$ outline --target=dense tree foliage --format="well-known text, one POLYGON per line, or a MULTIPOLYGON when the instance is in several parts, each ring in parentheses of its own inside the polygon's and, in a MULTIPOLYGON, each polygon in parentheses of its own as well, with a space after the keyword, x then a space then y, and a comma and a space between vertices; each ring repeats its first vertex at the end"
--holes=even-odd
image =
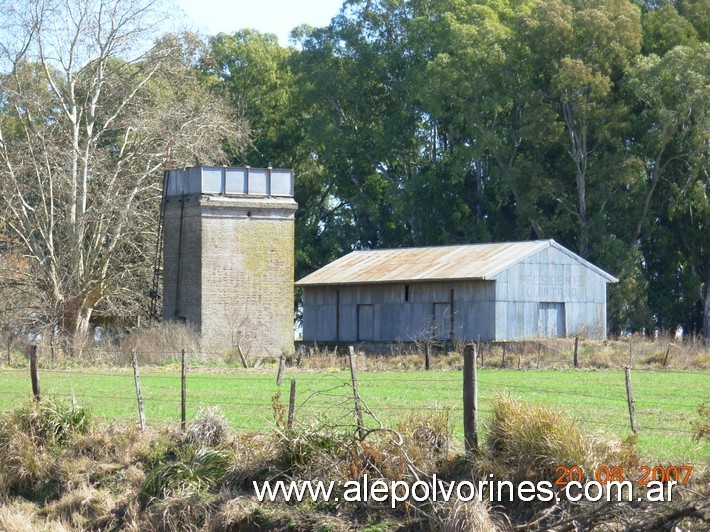
POLYGON ((554 238, 618 276, 621 282, 611 287, 609 316, 613 331, 684 327, 685 331, 710 330, 710 209, 708 205, 708 1, 636 2, 629 0, 346 0, 338 16, 326 28, 297 28, 292 35, 298 47, 281 48, 272 36, 247 31, 213 38, 206 70, 216 87, 230 95, 257 132, 252 150, 233 161, 293 165, 296 169, 299 210, 297 228, 297 277, 307 273, 351 249, 360 248, 554 238))

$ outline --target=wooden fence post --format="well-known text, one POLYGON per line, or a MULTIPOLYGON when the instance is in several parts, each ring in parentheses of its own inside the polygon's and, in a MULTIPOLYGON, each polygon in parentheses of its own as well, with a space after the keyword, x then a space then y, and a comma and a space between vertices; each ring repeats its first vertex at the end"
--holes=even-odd
POLYGON ((476 354, 474 345, 467 344, 464 349, 463 386, 463 399, 464 431, 465 447, 466 453, 470 456, 478 450, 477 416, 478 405, 477 386, 476 354))
POLYGON ((427 342, 425 342, 425 370, 429 370, 430 368, 430 344, 427 340, 427 342))
POLYGON ((480 333, 477 337, 476 348, 477 356, 481 357, 480 358, 480 362, 482 369, 484 365, 483 353, 481 339, 480 333))
POLYGON ((365 433, 361 405, 357 376, 356 357, 355 351, 353 346, 349 346, 349 359, 351 376, 354 395, 355 408, 359 439, 364 441, 365 433))
POLYGON ((537 361, 537 369, 541 368, 540 367, 540 357, 542 349, 542 344, 540 343, 538 344, 537 361))
POLYGON ((138 367, 136 351, 134 348, 131 352, 133 370, 134 374, 134 378, 137 396, 140 426, 141 431, 146 431, 146 421, 144 411, 143 401, 138 367))
POLYGON ((505 367, 506 353, 507 349, 505 341, 502 345, 502 353, 501 368, 504 369, 505 367))
POLYGON ((637 433, 636 425, 635 420, 635 412, 633 396, 632 391, 630 369, 627 365, 625 368, 625 379, 630 420, 631 429, 633 433, 637 433))
POLYGON ((276 383, 278 387, 282 385, 282 383, 285 370, 285 354, 282 353, 280 356, 276 383))
POLYGON ((662 364, 663 367, 666 367, 667 365, 670 349, 670 347, 668 347, 665 354, 662 364))
POLYGON ((182 348, 181 355, 181 430, 185 432, 186 424, 186 358, 186 350, 182 348))
POLYGON ((248 368, 248 364, 245 356, 240 345, 241 344, 237 344, 237 350, 244 368, 246 369, 248 368))
POLYGON ((293 425, 293 421, 295 408, 296 390, 296 379, 291 379, 290 393, 289 400, 288 416, 287 421, 287 429, 292 429, 293 425))
POLYGON ((41 393, 38 371, 37 345, 32 344, 30 352, 30 372, 33 396, 36 401, 39 402, 41 401, 41 393))
POLYGON ((579 368, 578 367, 578 351, 579 337, 575 335, 574 343, 574 347, 573 364, 575 369, 579 368))

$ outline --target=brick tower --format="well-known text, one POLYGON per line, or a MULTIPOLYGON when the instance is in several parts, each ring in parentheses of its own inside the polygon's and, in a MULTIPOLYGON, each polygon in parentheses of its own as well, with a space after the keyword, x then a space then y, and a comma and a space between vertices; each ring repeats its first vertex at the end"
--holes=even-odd
POLYGON ((246 354, 274 354, 293 351, 294 217, 297 205, 293 198, 293 170, 222 167, 194 167, 166 172, 164 216, 164 319, 185 322, 194 326, 200 332, 203 352, 223 353, 241 347, 246 354))

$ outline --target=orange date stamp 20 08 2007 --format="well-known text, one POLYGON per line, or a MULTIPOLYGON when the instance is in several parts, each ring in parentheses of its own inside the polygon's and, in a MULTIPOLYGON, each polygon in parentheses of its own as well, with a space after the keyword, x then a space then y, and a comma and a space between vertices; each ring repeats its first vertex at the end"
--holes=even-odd
POLYGON ((665 466, 659 465, 652 467, 644 465, 638 467, 638 471, 633 478, 629 478, 623 467, 618 465, 612 466, 601 465, 596 468, 593 478, 586 476, 584 470, 579 466, 565 466, 561 465, 556 468, 556 474, 560 475, 554 480, 556 485, 564 486, 571 482, 583 483, 591 479, 602 484, 612 482, 623 482, 627 480, 631 480, 642 486, 647 486, 649 482, 655 481, 664 483, 671 482, 682 485, 687 484, 693 470, 692 466, 683 465, 679 466, 665 466))

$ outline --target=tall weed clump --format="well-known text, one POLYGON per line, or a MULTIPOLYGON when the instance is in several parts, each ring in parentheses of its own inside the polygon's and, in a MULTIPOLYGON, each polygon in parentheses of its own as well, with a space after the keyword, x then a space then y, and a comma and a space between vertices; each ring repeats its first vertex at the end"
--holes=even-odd
POLYGON ((450 411, 446 409, 431 411, 413 412, 404 417, 396 426, 403 439, 403 446, 411 460, 421 469, 425 471, 435 471, 439 462, 448 458, 453 444, 452 440, 453 432, 450 420, 450 411))
POLYGON ((78 404, 74 399, 65 401, 51 398, 40 403, 32 402, 16 410, 13 416, 16 427, 26 433, 38 446, 60 446, 66 443, 74 436, 84 434, 89 430, 91 422, 91 414, 88 409, 78 404))
POLYGON ((34 497, 42 497, 51 495, 51 484, 58 481, 55 471, 57 467, 55 456, 58 450, 65 446, 76 436, 85 434, 91 427, 90 411, 73 401, 63 401, 49 398, 41 403, 30 402, 5 415, 0 424, 0 489, 12 494, 34 497))
POLYGON ((493 410, 488 429, 486 456, 487 466, 496 478, 518 482, 525 480, 536 482, 543 480, 553 482, 559 475, 558 466, 579 466, 589 474, 600 464, 635 465, 638 461, 633 438, 621 443, 615 440, 592 436, 584 432, 576 421, 567 417, 554 408, 527 403, 507 396, 497 396, 493 402, 493 410))
POLYGON ((224 443, 230 434, 229 426, 223 411, 218 406, 213 407, 200 408, 197 413, 194 419, 188 426, 185 438, 188 443, 193 444, 216 447, 224 443))

